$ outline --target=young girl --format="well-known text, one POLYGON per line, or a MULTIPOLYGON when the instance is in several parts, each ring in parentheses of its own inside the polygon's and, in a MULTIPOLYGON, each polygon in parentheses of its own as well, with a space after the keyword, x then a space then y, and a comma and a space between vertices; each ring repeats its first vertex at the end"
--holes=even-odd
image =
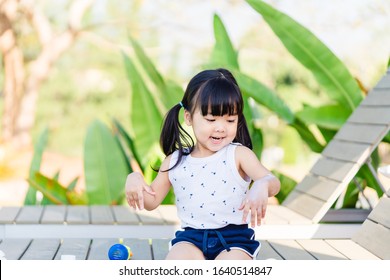
POLYGON ((254 230, 248 227, 249 222, 253 227, 261 224, 261 219, 265 217, 268 197, 276 195, 280 188, 280 181, 261 164, 252 150, 251 140, 243 113, 243 101, 241 92, 233 75, 227 69, 204 70, 191 79, 182 100, 167 113, 161 133, 160 144, 166 156, 154 181, 149 186, 140 173, 135 172, 128 175, 126 182, 126 193, 128 204, 134 208, 153 210, 160 204, 173 185, 178 213, 183 229, 177 232, 175 237, 171 242, 171 247, 166 259, 255 259, 261 244, 254 239, 254 230), (184 108, 184 120, 187 125, 192 127, 196 143, 180 124, 179 111, 184 108))

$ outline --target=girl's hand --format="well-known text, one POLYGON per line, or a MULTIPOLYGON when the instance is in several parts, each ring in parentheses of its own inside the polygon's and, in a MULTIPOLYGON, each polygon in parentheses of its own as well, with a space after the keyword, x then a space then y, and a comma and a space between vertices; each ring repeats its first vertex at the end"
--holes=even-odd
POLYGON ((251 221, 251 227, 255 227, 257 221, 257 225, 261 225, 261 220, 265 217, 268 200, 268 184, 260 181, 256 181, 250 189, 247 194, 239 209, 239 210, 243 210, 243 222, 246 223, 249 212, 251 213, 250 219, 251 221))
POLYGON ((143 211, 144 207, 144 197, 143 192, 145 191, 150 194, 154 196, 156 194, 155 193, 152 188, 148 185, 146 183, 141 173, 137 172, 133 172, 128 175, 126 181, 125 187, 125 191, 126 197, 128 204, 136 210, 138 206, 138 208, 143 211))

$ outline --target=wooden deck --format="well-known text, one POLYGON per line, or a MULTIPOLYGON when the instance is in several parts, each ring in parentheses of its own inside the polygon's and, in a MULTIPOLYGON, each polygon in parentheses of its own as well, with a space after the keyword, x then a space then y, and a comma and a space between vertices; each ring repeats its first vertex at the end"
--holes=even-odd
MULTIPOLYGON (((50 205, 44 206, 0 207, 0 239, 11 238, 148 238, 152 239, 171 238, 180 227, 175 206, 171 205, 160 206, 155 211, 136 211, 126 206, 57 206, 50 205)), ((270 237, 284 239, 333 238, 350 238, 370 212, 366 210, 356 210, 330 211, 329 215, 325 216, 323 223, 314 223, 310 220, 284 207, 271 205, 267 208, 267 214, 262 226, 256 228, 256 236, 265 239, 270 237), (345 219, 350 222, 345 223, 345 219)))
MULTIPOLYGON (((20 260, 60 260, 62 255, 73 255, 79 260, 105 260, 109 249, 112 245, 121 241, 132 248, 134 254, 133 259, 137 260, 164 259, 168 251, 170 239, 174 236, 174 232, 180 228, 175 206, 162 206, 154 211, 136 211, 124 206, 26 206, 22 207, 0 207, 0 248, 5 254, 7 259, 20 260)), ((361 225, 361 223, 352 224, 334 223, 313 224, 308 220, 294 214, 290 214, 286 209, 270 206, 267 214, 267 218, 262 226, 256 228, 257 239, 261 241, 262 246, 258 259, 298 259, 302 260, 311 259, 378 259, 375 256, 349 239, 361 225)), ((356 222, 362 218, 361 212, 356 218, 356 222)), ((345 212, 352 218, 356 214, 345 212)), ((334 212, 327 218, 332 219, 332 215, 337 218, 334 212)), ((364 218, 368 213, 363 213, 364 218)))
MULTIPOLYGON (((120 239, 110 238, 98 239, 78 238, 63 239, 51 238, 32 239, 18 238, 1 239, 0 248, 5 254, 6 258, 10 260, 60 260, 62 255, 74 255, 77 260, 108 260, 107 254, 110 247, 114 244, 118 243, 120 239)), ((319 239, 304 239, 302 240, 260 240, 262 246, 257 259, 262 260, 268 259, 285 260, 322 260, 375 259, 380 259, 349 239, 331 239, 327 240, 319 239)), ((169 239, 122 239, 123 243, 131 248, 133 252, 133 260, 160 260, 164 259, 168 251, 169 245, 169 239)))

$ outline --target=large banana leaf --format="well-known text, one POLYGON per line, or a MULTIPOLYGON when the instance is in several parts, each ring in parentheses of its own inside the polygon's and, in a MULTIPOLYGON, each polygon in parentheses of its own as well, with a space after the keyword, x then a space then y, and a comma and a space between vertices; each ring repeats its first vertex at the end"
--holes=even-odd
POLYGON ((325 90, 332 100, 336 100, 339 104, 343 106, 348 113, 351 113, 361 101, 363 97, 362 93, 356 81, 345 66, 332 52, 332 51, 307 29, 285 14, 276 10, 261 0, 246 0, 256 11, 260 13, 290 53, 302 64, 311 71, 318 82, 325 90))
POLYGON ((229 68, 235 77, 245 97, 251 97, 258 103, 263 105, 280 116, 283 119, 289 123, 293 121, 294 115, 280 98, 273 92, 258 81, 238 71, 239 66, 238 61, 238 53, 234 48, 224 25, 218 15, 214 15, 214 34, 216 42, 210 59, 213 65, 222 65, 229 68))
POLYGON ((269 89, 261 83, 253 78, 236 70, 232 70, 233 73, 244 95, 251 97, 258 103, 264 106, 276 114, 282 119, 289 124, 293 122, 295 117, 292 112, 282 99, 277 96, 273 91, 269 89))
POLYGON ((103 204, 107 205, 120 203, 121 198, 123 198, 125 182, 128 172, 125 160, 118 144, 107 127, 102 123, 100 121, 96 120, 89 125, 85 139, 84 152, 84 164, 85 182, 88 199, 88 204, 103 204))
POLYGON ((295 115, 307 124, 315 124, 321 127, 328 129, 336 130, 340 129, 345 122, 349 115, 349 113, 340 105, 327 105, 319 107, 307 107, 300 111, 295 115))
MULTIPOLYGON (((226 66, 231 70, 237 81, 242 91, 245 98, 251 97, 259 104, 264 106, 276 114, 290 125, 296 129, 303 139, 314 152, 321 152, 323 148, 311 132, 305 125, 295 118, 294 114, 285 103, 278 95, 258 81, 244 74, 238 70, 238 53, 234 49, 228 34, 220 18, 216 14, 214 17, 214 31, 216 42, 211 58, 212 64, 226 66)), ((249 125, 251 131, 252 137, 258 138, 259 135, 256 127, 249 125)), ((253 119, 248 117, 248 111, 245 111, 247 119, 253 119)), ((257 155, 261 153, 257 148, 256 150, 257 155)))
POLYGON ((158 89, 162 90, 165 86, 165 82, 162 76, 157 70, 153 63, 145 53, 141 46, 140 46, 136 40, 131 37, 130 36, 130 41, 133 47, 135 53, 140 62, 141 65, 145 70, 148 76, 151 80, 157 87, 158 89))
MULTIPOLYGON (((47 128, 46 127, 40 135, 35 145, 34 146, 34 152, 32 160, 30 166, 29 175, 29 179, 32 180, 35 178, 35 173, 39 172, 42 159, 42 156, 48 140, 48 133, 49 133, 47 128)), ((30 183, 27 193, 25 197, 24 204, 27 205, 32 205, 36 204, 36 188, 34 188, 30 183)))
POLYGON ((235 77, 245 97, 251 97, 258 103, 263 105, 280 116, 283 119, 289 123, 293 122, 294 115, 280 98, 273 92, 258 81, 246 75, 239 71, 238 54, 236 50, 235 50, 225 27, 218 15, 214 15, 214 34, 216 42, 212 54, 210 61, 211 61, 213 65, 221 65, 229 68, 235 77))
POLYGON ((143 68, 145 73, 149 79, 156 89, 153 93, 154 93, 155 102, 159 105, 159 109, 163 115, 165 112, 176 104, 182 99, 183 93, 183 89, 178 85, 174 82, 170 80, 165 80, 163 76, 159 72, 155 66, 152 61, 146 54, 142 48, 136 40, 132 38, 130 38, 136 56, 139 61, 139 65, 143 68))
POLYGON ((57 179, 53 178, 53 179, 46 176, 38 172, 37 172, 34 177, 28 179, 28 181, 34 188, 42 193, 47 200, 51 202, 45 204, 55 204, 59 205, 64 204, 68 204, 66 193, 67 193, 67 188, 63 186, 59 183, 57 179))
POLYGON ((221 67, 226 67, 230 69, 239 69, 238 54, 236 50, 235 50, 223 23, 219 16, 215 14, 214 17, 214 28, 215 44, 212 53, 210 61, 212 65, 218 65, 221 67))
POLYGON ((136 148, 141 159, 142 165, 146 166, 152 156, 151 152, 155 150, 155 146, 158 146, 162 121, 163 119, 162 114, 159 110, 156 104, 155 99, 131 60, 124 52, 123 55, 128 78, 130 82, 132 90, 131 93, 130 116, 130 122, 136 148))
POLYGON ((141 162, 137 151, 135 147, 133 139, 132 139, 118 120, 114 119, 113 118, 114 134, 114 135, 119 144, 121 148, 121 150, 124 155, 128 169, 128 173, 129 173, 133 172, 133 168, 132 165, 134 159, 139 167, 143 172, 144 168, 141 164, 141 162))
POLYGON ((289 125, 294 128, 305 142, 310 148, 313 152, 320 153, 322 152, 324 147, 321 145, 317 139, 309 129, 306 124, 303 123, 300 119, 296 118, 295 118, 293 122, 289 125))

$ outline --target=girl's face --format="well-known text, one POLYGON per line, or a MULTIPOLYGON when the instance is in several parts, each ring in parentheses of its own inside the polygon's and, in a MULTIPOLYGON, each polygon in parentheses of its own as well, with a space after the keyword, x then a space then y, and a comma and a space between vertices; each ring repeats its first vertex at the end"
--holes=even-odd
POLYGON ((210 113, 204 116, 201 113, 200 109, 196 109, 192 115, 186 109, 184 115, 186 124, 192 127, 197 142, 193 151, 197 156, 202 157, 208 156, 218 151, 233 141, 236 137, 238 120, 238 115, 232 115, 214 116, 210 113))

